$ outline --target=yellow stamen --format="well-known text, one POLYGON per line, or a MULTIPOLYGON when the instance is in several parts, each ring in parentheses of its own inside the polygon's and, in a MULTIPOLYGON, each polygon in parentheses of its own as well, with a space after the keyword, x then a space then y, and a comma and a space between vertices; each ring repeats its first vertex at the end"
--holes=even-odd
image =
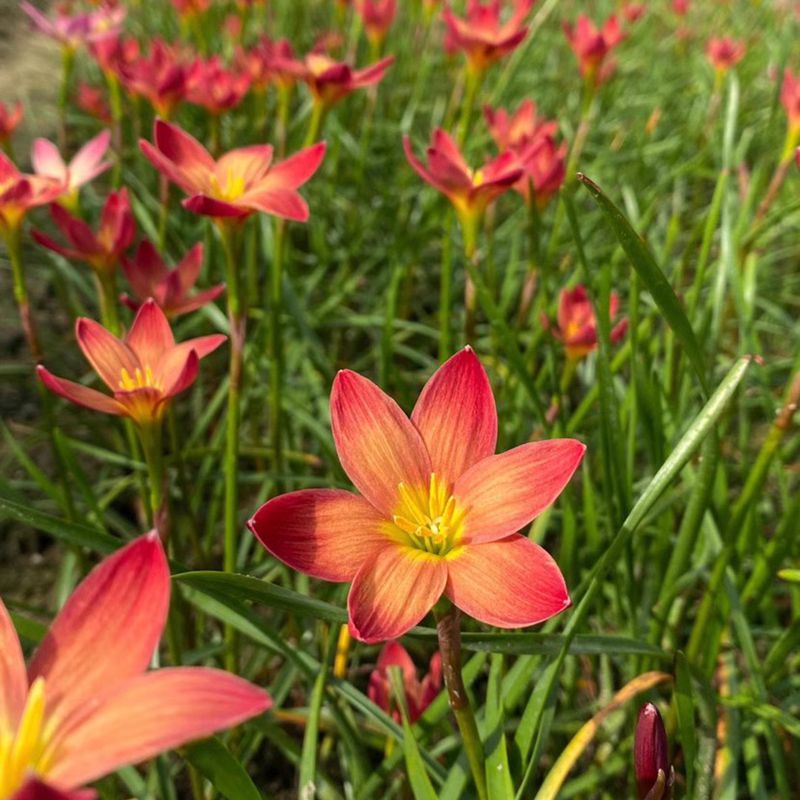
POLYGON ((212 176, 211 181, 212 195, 217 199, 225 201, 235 200, 243 194, 245 190, 245 181, 243 176, 234 174, 233 170, 229 167, 224 180, 221 184, 216 176, 212 176))
POLYGON ((120 388, 126 391, 133 391, 138 389, 151 388, 162 390, 163 388, 160 382, 155 379, 152 369, 148 365, 143 371, 137 366, 132 377, 126 368, 122 368, 121 373, 121 378, 119 384, 120 388))

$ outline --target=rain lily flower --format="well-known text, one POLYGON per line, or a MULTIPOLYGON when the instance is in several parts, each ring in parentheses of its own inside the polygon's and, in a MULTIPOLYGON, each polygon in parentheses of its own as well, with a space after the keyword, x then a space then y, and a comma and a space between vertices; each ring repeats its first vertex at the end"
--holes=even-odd
POLYGON ((111 167, 111 161, 102 161, 109 147, 111 135, 109 130, 104 130, 80 148, 68 165, 65 163, 56 145, 47 139, 38 138, 34 141, 31 158, 34 171, 37 175, 52 178, 61 184, 67 205, 74 205, 80 188, 111 167))
POLYGON ((99 88, 91 85, 85 82, 80 82, 75 97, 75 103, 82 111, 106 125, 111 125, 112 119, 110 108, 105 98, 104 92, 99 88))
POLYGON ((85 357, 112 392, 112 396, 53 375, 41 364, 37 369, 40 378, 47 388, 75 404, 105 413, 128 417, 142 427, 159 422, 173 397, 192 386, 198 374, 199 360, 217 349, 227 338, 222 335, 212 335, 195 338, 176 344, 167 318, 154 299, 149 299, 141 306, 127 335, 122 339, 117 338, 98 323, 85 318, 79 318, 76 323, 76 337, 85 357))
POLYGON ((186 80, 187 92, 186 98, 188 102, 202 107, 214 115, 219 115, 238 106, 246 94, 250 86, 250 78, 246 73, 234 72, 223 67, 219 57, 213 56, 207 60, 197 59, 188 67, 186 80))
POLYGON ((442 684, 442 675, 441 654, 437 651, 431 659, 429 671, 420 682, 418 678, 415 665, 406 649, 398 641, 389 641, 382 647, 376 667, 370 675, 367 692, 369 699, 386 713, 391 714, 399 724, 401 717, 399 710, 393 707, 389 668, 398 667, 402 670, 406 701, 410 723, 415 722, 437 696, 442 684))
POLYGON ((59 42, 66 50, 73 51, 80 46, 119 32, 127 11, 121 6, 115 8, 107 7, 99 8, 92 11, 72 15, 61 10, 57 7, 53 16, 48 17, 26 0, 20 4, 21 9, 30 19, 37 30, 47 36, 59 42))
POLYGON ((6 238, 10 235, 15 234, 28 210, 31 208, 49 203, 56 199, 62 192, 61 184, 51 178, 21 173, 16 166, 4 153, 0 153, 0 233, 6 238))
POLYGON ((728 37, 712 37, 709 41, 706 48, 706 56, 718 74, 724 74, 739 62, 744 57, 746 50, 744 42, 738 41, 728 37))
POLYGON ((374 47, 381 47, 395 18, 397 10, 397 0, 356 0, 356 11, 360 16, 368 38, 372 42, 374 47))
POLYGON ((377 84, 394 61, 394 57, 389 56, 361 70, 354 70, 346 62, 338 62, 321 52, 312 52, 304 59, 304 71, 301 78, 308 84, 315 102, 327 109, 357 89, 377 84))
POLYGON ((32 231, 33 238, 41 245, 69 259, 84 262, 99 274, 108 274, 114 270, 122 253, 131 245, 135 236, 135 223, 126 188, 110 194, 104 204, 97 234, 81 219, 72 215, 56 203, 51 206, 51 217, 69 243, 67 247, 60 244, 47 235, 37 230, 32 231))
POLYGON ((800 74, 796 77, 789 68, 785 69, 781 90, 780 99, 787 115, 790 133, 796 144, 796 140, 800 135, 800 74))
POLYGON ((142 151, 155 167, 190 196, 182 204, 192 212, 219 218, 243 219, 253 212, 260 211, 288 219, 304 221, 309 217, 308 208, 297 189, 309 180, 321 164, 326 147, 324 142, 313 145, 276 164, 272 160, 273 147, 269 145, 255 145, 230 151, 216 161, 199 142, 179 127, 156 119, 154 131, 154 145, 144 140, 139 141, 142 151))
POLYGON ((644 14, 646 10, 646 6, 643 3, 629 2, 622 5, 622 13, 628 23, 632 24, 638 21, 644 14))
POLYGON ((192 247, 178 265, 173 269, 169 269, 156 249, 150 242, 144 241, 139 244, 134 259, 122 257, 122 269, 133 290, 134 299, 124 293, 120 299, 125 305, 135 311, 149 298, 153 299, 169 319, 196 310, 213 301, 225 290, 225 284, 219 284, 209 289, 195 294, 191 293, 199 277, 203 261, 203 244, 199 243, 192 247))
POLYGON ((448 197, 455 208, 465 232, 472 231, 489 204, 523 177, 524 169, 517 156, 510 149, 475 171, 469 167, 453 139, 444 130, 436 129, 433 134, 432 145, 427 149, 428 163, 427 167, 414 155, 409 139, 406 135, 403 141, 406 157, 413 169, 427 182, 448 197))
POLYGON ((172 4, 179 16, 184 19, 195 16, 199 16, 205 13, 210 6, 210 0, 172 0, 172 4))
POLYGON ((485 4, 477 0, 468 0, 465 18, 455 16, 451 8, 446 7, 443 12, 443 18, 446 26, 445 49, 449 54, 458 50, 464 51, 470 71, 481 73, 490 65, 513 51, 525 39, 529 29, 523 24, 534 4, 534 0, 514 0, 512 13, 505 22, 501 21, 501 0, 492 0, 485 4))
POLYGON ((565 177, 566 144, 557 145, 554 137, 559 125, 554 121, 538 118, 535 102, 526 99, 511 116, 503 109, 484 108, 484 114, 492 137, 500 150, 509 150, 516 153, 525 171, 514 187, 528 202, 533 198, 541 209, 562 185, 565 177))
POLYGON ((341 464, 361 495, 337 489, 302 490, 278 496, 261 507, 247 524, 269 552, 296 570, 328 581, 353 582, 348 595, 349 626, 354 637, 366 643, 398 638, 419 623, 444 594, 464 613, 501 629, 533 625, 563 611, 570 603, 564 580, 554 560, 540 547, 519 532, 559 496, 581 461, 586 447, 574 439, 531 442, 496 456, 497 416, 489 380, 474 352, 469 347, 448 360, 427 383, 409 420, 396 403, 369 380, 351 371, 340 371, 334 382, 330 401, 333 436, 341 464))
POLYGON ((10 140, 12 135, 22 120, 24 113, 22 103, 18 102, 12 107, 0 102, 0 146, 5 146, 10 140))
POLYGON ((616 16, 609 17, 600 29, 588 17, 582 14, 578 18, 574 27, 568 23, 564 23, 564 32, 578 61, 581 74, 589 86, 597 87, 613 75, 615 64, 608 56, 624 37, 616 16))
MULTIPOLYGON (((571 290, 562 290, 559 297, 558 316, 558 328, 554 332, 554 336, 564 344, 567 356, 571 361, 583 358, 597 347, 598 338, 596 317, 585 286, 580 284, 571 290)), ((611 333, 611 341, 616 344, 623 338, 627 330, 628 321, 625 317, 613 327, 611 333)), ((616 292, 612 292, 610 297, 609 316, 613 323, 618 313, 619 307, 619 298, 616 292)))
POLYGON ((269 709, 272 701, 264 691, 242 679, 219 670, 199 667, 178 667, 147 671, 166 622, 170 595, 170 576, 167 559, 155 530, 135 540, 100 563, 75 590, 54 621, 26 668, 21 646, 4 603, 0 604, 0 800, 76 800, 94 795, 76 790, 122 767, 145 761, 160 753, 236 725, 269 709))
POLYGON ((651 703, 647 703, 640 709, 634 737, 634 762, 638 800, 666 800, 670 797, 673 775, 669 761, 666 731, 659 710, 651 703))
POLYGON ((247 74, 254 89, 263 91, 272 82, 280 89, 291 89, 299 77, 305 73, 305 64, 296 58, 291 44, 286 38, 274 42, 266 35, 262 35, 258 42, 247 50, 239 48, 236 53, 235 61, 239 70, 247 74))
POLYGON ((179 103, 185 99, 187 91, 187 67, 183 56, 176 47, 169 45, 157 37, 151 43, 149 53, 128 64, 122 64, 121 81, 128 92, 135 96, 145 97, 159 116, 166 119, 170 117, 179 103))
POLYGON ((137 39, 122 36, 117 33, 112 35, 108 35, 96 41, 91 43, 89 50, 91 54, 104 74, 114 76, 119 80, 121 73, 125 67, 134 63, 141 56, 137 39))
POLYGON ((672 9, 675 14, 680 17, 686 16, 688 13, 690 4, 689 0, 673 0, 672 5, 672 9))

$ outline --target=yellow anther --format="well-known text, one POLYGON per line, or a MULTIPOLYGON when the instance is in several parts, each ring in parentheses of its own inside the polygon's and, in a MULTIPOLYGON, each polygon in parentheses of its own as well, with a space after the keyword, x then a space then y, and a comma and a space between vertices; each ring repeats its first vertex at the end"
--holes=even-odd
POLYGON ((133 391, 137 389, 148 388, 162 389, 160 383, 156 381, 152 370, 148 365, 143 371, 139 367, 135 368, 133 376, 132 377, 126 368, 122 368, 121 373, 121 378, 119 384, 120 388, 127 391, 133 391))

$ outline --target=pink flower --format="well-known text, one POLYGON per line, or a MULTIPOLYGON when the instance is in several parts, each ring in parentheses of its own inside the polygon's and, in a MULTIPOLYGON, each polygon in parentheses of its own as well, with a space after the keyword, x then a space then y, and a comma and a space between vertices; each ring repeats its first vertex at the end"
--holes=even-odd
POLYGON ((4 144, 9 141, 12 135, 22 120, 24 112, 22 104, 18 102, 12 107, 0 102, 0 145, 4 144))
POLYGON ((56 180, 62 185, 64 194, 75 196, 81 187, 111 167, 111 161, 102 161, 109 147, 111 135, 108 130, 104 130, 81 147, 69 163, 65 163, 56 145, 47 139, 37 138, 32 147, 32 165, 36 174, 56 180))
POLYGON ((433 701, 441 689, 442 681, 441 655, 437 651, 431 659, 429 671, 420 682, 418 678, 415 665, 406 649, 397 641, 392 640, 386 643, 381 650, 376 667, 370 675, 367 692, 370 700, 388 714, 392 715, 396 721, 400 722, 401 716, 399 710, 393 707, 389 668, 398 667, 402 670, 406 702, 408 709, 410 722, 415 722, 433 701))
POLYGON ((574 27, 568 23, 564 23, 564 32, 578 61, 581 74, 590 84, 597 86, 606 81, 613 73, 615 66, 609 55, 624 38, 616 16, 609 17, 600 29, 586 16, 581 13, 574 27))
POLYGON ((120 75, 123 84, 129 93, 146 98, 158 115, 167 119, 173 114, 176 107, 185 99, 187 91, 187 67, 183 56, 175 46, 169 45, 159 38, 152 40, 149 53, 129 63, 122 63, 120 75))
POLYGON ((387 57, 363 69, 354 70, 346 62, 339 62, 320 52, 312 52, 306 56, 304 63, 304 72, 301 77, 308 84, 315 101, 329 107, 341 100, 357 89, 377 84, 394 61, 394 56, 387 57))
POLYGON ((80 82, 78 88, 75 98, 76 105, 83 111, 104 124, 109 125, 113 122, 111 112, 103 91, 99 88, 91 85, 85 82, 80 82))
POLYGON ((50 178, 21 173, 16 166, 4 153, 0 152, 0 232, 4 237, 16 231, 27 213, 31 208, 49 203, 56 199, 62 192, 61 184, 50 178))
MULTIPOLYGON (((552 334, 564 344, 568 358, 573 360, 583 358, 597 347, 598 337, 596 317, 585 286, 579 284, 572 290, 565 289, 560 292, 558 311, 558 327, 552 334)), ((628 322, 627 318, 623 318, 611 330, 611 341, 616 344, 623 338, 627 330, 628 322)), ((609 314, 612 323, 617 316, 619 308, 619 298, 616 292, 611 292, 609 314)))
POLYGON ((154 246, 149 241, 144 241, 139 244, 134 260, 122 256, 122 269, 133 290, 134 299, 124 293, 121 297, 121 301, 135 312, 149 298, 153 299, 170 319, 198 309, 215 300, 225 289, 225 284, 219 284, 207 290, 190 294, 199 277, 203 261, 203 246, 201 242, 194 246, 174 269, 169 269, 154 246))
POLYGON ((780 96, 781 102, 786 112, 790 128, 791 129, 800 133, 800 75, 796 77, 791 70, 787 68, 784 73, 780 96))
POLYGON ((99 8, 92 11, 71 15, 56 8, 54 16, 49 18, 29 2, 25 0, 19 6, 30 19, 37 30, 47 36, 61 43, 63 47, 71 50, 119 32, 127 11, 122 7, 111 8, 107 7, 99 8))
POLYGON ((395 18, 397 10, 397 0, 356 0, 356 10, 361 17, 363 25, 369 39, 379 45, 384 41, 395 18))
POLYGON ((0 744, 0 798, 23 800, 78 800, 94 794, 76 790, 122 767, 147 760, 160 753, 236 725, 267 710, 272 703, 267 693, 242 679, 218 670, 196 667, 176 667, 147 671, 165 625, 170 599, 170 575, 167 560, 156 531, 135 540, 101 562, 75 590, 53 622, 26 669, 21 646, 5 606, 0 600, 0 744))
POLYGON ((712 37, 707 44, 706 53, 707 58, 717 72, 724 73, 737 64, 744 57, 746 50, 744 42, 735 40, 730 37, 712 37))
POLYGON ((207 60, 197 59, 188 68, 186 77, 187 101, 193 104, 201 106, 214 115, 219 115, 238 106, 250 88, 250 79, 248 74, 229 70, 224 68, 219 57, 213 56, 207 60))

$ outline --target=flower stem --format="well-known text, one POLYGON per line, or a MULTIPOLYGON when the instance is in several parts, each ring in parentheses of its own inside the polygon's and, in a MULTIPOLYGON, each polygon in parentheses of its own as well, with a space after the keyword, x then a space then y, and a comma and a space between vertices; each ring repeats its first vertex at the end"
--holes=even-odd
POLYGON ((467 692, 463 682, 461 662, 460 611, 451 605, 447 610, 434 609, 439 647, 442 659, 442 668, 451 708, 455 716, 462 738, 478 794, 479 800, 488 800, 485 770, 485 754, 467 692))
POLYGON ((462 112, 459 124, 457 141, 460 147, 464 144, 468 135, 475 102, 482 81, 483 73, 467 65, 466 70, 466 86, 464 102, 462 106, 462 112))
POLYGON ((318 136, 328 108, 324 102, 315 99, 313 103, 308 129, 304 144, 304 147, 309 147, 314 144, 318 136))
POLYGON ((452 295, 453 266, 452 245, 452 214, 448 212, 444 229, 440 278, 439 319, 439 357, 443 362, 451 353, 451 317, 452 295))
POLYGON ((148 509, 148 523, 158 530, 163 542, 167 539, 168 534, 166 509, 164 507, 164 470, 162 446, 162 424, 159 419, 151 424, 139 426, 139 435, 148 472, 149 486, 147 509, 148 509))
POLYGON ((119 80, 113 72, 105 72, 105 77, 109 94, 109 101, 112 123, 112 144, 116 156, 112 170, 111 184, 114 189, 118 189, 121 183, 122 162, 123 154, 122 125, 122 100, 119 80))
POLYGON ((118 308, 118 298, 115 272, 113 269, 106 272, 96 272, 101 319, 104 326, 116 336, 120 335, 120 324, 118 308))
POLYGON ((281 490, 282 476, 284 469, 282 403, 283 366, 284 360, 282 322, 281 318, 283 294, 282 288, 284 261, 284 249, 286 222, 282 219, 276 219, 272 268, 270 272, 270 301, 269 316, 270 350, 270 431, 273 454, 273 466, 276 492, 281 490))
MULTIPOLYGON (((476 289, 468 268, 465 277, 465 295, 464 299, 465 311, 465 344, 470 345, 474 344, 475 334, 476 289)), ((477 233, 478 220, 472 216, 461 219, 464 253, 468 267, 478 267, 477 233)))
POLYGON ((290 112, 291 88, 279 86, 278 91, 277 116, 276 125, 276 136, 278 155, 281 159, 285 156, 290 112))
POLYGON ((69 94, 74 65, 75 50, 69 46, 65 46, 62 50, 62 80, 60 89, 58 106, 59 112, 59 145, 62 153, 66 153, 68 140, 67 112, 69 105, 69 94))

